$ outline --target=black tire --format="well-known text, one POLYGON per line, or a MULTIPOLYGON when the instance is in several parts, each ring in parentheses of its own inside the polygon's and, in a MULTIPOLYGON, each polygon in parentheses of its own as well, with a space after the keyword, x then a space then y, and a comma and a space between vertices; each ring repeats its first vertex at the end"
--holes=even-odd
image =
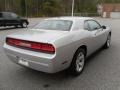
MULTIPOLYGON (((84 49, 80 48, 81 49, 78 49, 74 56, 70 66, 68 69, 68 73, 73 74, 71 75, 77 76, 81 74, 84 68, 85 62, 85 55, 86 53, 84 49), (81 69, 79 70, 77 69, 78 65, 77 66, 78 60, 79 59, 77 59, 80 54, 82 55, 81 59, 83 63, 83 65, 81 65, 81 69), (83 57, 83 61, 82 59, 83 57)), ((79 56, 79 58, 80 58, 80 57, 79 56)), ((79 61, 79 63, 80 63, 80 62, 79 61)))
POLYGON ((105 50, 106 49, 110 47, 111 45, 111 34, 109 33, 105 44, 104 45, 105 50))
POLYGON ((28 26, 27 22, 22 22, 22 26, 21 24, 22 28, 27 28, 27 24, 28 26))

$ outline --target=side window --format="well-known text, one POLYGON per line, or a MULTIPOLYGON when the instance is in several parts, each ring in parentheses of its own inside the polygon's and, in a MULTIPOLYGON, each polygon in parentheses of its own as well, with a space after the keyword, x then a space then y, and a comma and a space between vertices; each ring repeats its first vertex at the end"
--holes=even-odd
POLYGON ((87 20, 86 22, 85 20, 84 25, 84 29, 86 30, 90 30, 90 28, 87 20))
POLYGON ((17 18, 18 16, 16 14, 12 13, 11 14, 11 18, 17 18))
POLYGON ((89 26, 91 31, 96 30, 101 28, 100 24, 97 22, 93 20, 89 20, 91 21, 88 21, 89 26))
POLYGON ((10 13, 3 13, 5 19, 11 19, 11 17, 10 13))

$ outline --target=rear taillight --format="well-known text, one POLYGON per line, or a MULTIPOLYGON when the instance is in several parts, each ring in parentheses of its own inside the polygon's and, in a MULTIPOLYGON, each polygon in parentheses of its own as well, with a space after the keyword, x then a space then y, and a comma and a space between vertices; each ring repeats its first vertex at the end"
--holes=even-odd
POLYGON ((16 46, 17 47, 29 49, 33 50, 40 51, 48 53, 55 53, 55 49, 53 45, 51 44, 41 43, 29 41, 17 39, 10 38, 6 38, 6 43, 9 45, 16 46))

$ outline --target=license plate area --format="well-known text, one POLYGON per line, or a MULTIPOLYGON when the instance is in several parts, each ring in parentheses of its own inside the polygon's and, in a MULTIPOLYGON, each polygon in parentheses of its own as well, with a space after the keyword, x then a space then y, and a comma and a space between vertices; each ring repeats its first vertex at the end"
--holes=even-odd
POLYGON ((26 60, 22 58, 19 58, 18 63, 25 66, 29 66, 29 62, 26 60))

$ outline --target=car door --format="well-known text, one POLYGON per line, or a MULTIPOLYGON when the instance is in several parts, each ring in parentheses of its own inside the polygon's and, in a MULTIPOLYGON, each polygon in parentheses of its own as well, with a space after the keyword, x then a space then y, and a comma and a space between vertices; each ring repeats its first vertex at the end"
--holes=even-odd
POLYGON ((3 13, 4 19, 5 26, 6 25, 8 26, 11 25, 12 21, 11 16, 9 12, 5 12, 3 13))
POLYGON ((4 14, 0 13, 0 26, 3 26, 4 24, 4 20, 3 15, 4 14))
POLYGON ((89 33, 90 37, 90 41, 92 41, 88 43, 92 43, 90 45, 91 52, 96 50, 101 47, 104 43, 106 38, 104 37, 106 37, 105 32, 102 27, 97 21, 93 20, 89 20, 85 21, 86 26, 85 24, 86 27, 84 28, 87 29, 89 33))

